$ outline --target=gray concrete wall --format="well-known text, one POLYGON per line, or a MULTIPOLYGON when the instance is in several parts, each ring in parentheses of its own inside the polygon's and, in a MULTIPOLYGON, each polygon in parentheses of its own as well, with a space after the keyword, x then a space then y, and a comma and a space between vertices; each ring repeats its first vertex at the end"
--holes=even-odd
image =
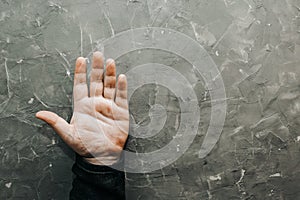
MULTIPOLYGON (((300 199, 300 136, 299 132, 300 120, 299 116, 300 108, 300 0, 119 0, 106 1, 76 0, 54 1, 32 0, 17 1, 1 0, 0 5, 0 156, 0 199, 67 199, 71 185, 72 175, 71 171, 73 153, 47 125, 35 119, 34 114, 39 110, 44 109, 54 111, 69 121, 72 113, 72 79, 75 59, 79 56, 89 56, 93 50, 100 49, 103 41, 123 31, 148 26, 169 28, 185 34, 204 47, 217 66, 223 79, 226 91, 227 114, 221 137, 210 153, 204 158, 199 158, 199 153, 211 116, 211 107, 209 94, 202 77, 194 71, 192 66, 188 61, 173 53, 160 50, 146 49, 127 53, 117 59, 118 73, 123 73, 140 64, 154 62, 173 67, 186 77, 197 95, 201 116, 197 135, 189 149, 175 162, 165 168, 150 173, 138 174, 127 174, 126 188, 128 199, 211 199, 215 200, 234 199, 279 199, 291 200, 300 199)), ((167 116, 165 125, 156 136, 145 139, 131 137, 126 150, 141 152, 153 151, 161 148, 171 141, 177 130, 181 112, 179 104, 180 100, 169 88, 149 83, 135 91, 130 101, 130 113, 137 124, 144 125, 150 123, 149 110, 153 104, 159 103, 165 107, 167 116)), ((195 54, 191 49, 187 48, 188 53, 195 54)))

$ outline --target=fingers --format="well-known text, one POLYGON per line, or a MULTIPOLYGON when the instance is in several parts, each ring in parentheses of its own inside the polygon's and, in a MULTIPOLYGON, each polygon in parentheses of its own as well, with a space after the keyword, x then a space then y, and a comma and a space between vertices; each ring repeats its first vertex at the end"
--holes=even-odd
POLYGON ((75 72, 74 77, 74 85, 73 92, 74 102, 76 102, 82 99, 83 98, 88 96, 88 90, 86 82, 86 62, 85 58, 81 57, 79 57, 76 62, 75 72))
POLYGON ((104 80, 104 97, 108 99, 114 99, 115 92, 116 78, 116 69, 114 60, 110 59, 109 58, 106 62, 106 70, 104 80))
POLYGON ((127 94, 127 80, 125 75, 123 74, 121 74, 120 76, 119 74, 117 88, 116 97, 115 101, 117 105, 123 108, 128 109, 127 94))
POLYGON ((60 117, 56 114, 52 112, 46 111, 39 111, 36 115, 37 118, 42 120, 49 124, 62 139, 68 144, 70 144, 72 141, 73 135, 72 137, 71 125, 67 123, 64 119, 60 117))
MULTIPOLYGON (((108 59, 106 62, 106 70, 104 80, 103 79, 104 64, 103 62, 104 58, 102 53, 97 51, 93 54, 93 58, 91 74, 90 79, 90 95, 91 97, 104 95, 103 96, 107 99, 113 100, 115 96, 116 88, 116 68, 115 63, 113 59, 108 59)), ((84 57, 79 57, 76 62, 76 65, 74 79, 74 84, 73 95, 75 103, 80 100, 88 96, 88 92, 86 80, 86 61, 84 57)), ((120 91, 118 94, 118 100, 116 100, 122 107, 126 108, 128 107, 127 102, 127 83, 125 75, 121 75, 119 79, 120 83, 119 88, 120 86, 120 91)))
POLYGON ((90 79, 90 95, 91 97, 96 96, 102 96, 103 90, 103 67, 104 69, 103 63, 103 59, 104 61, 103 54, 100 52, 98 51, 93 54, 93 56, 92 67, 90 79))

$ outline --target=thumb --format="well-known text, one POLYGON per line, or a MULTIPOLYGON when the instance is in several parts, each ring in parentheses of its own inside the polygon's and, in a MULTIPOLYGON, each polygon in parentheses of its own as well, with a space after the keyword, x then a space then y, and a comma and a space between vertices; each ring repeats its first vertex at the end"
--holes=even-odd
POLYGON ((48 111, 40 111, 36 113, 36 116, 37 118, 42 120, 49 124, 62 139, 67 143, 71 142, 69 141, 72 137, 71 130, 71 125, 64 120, 64 119, 60 117, 56 114, 52 112, 48 111))

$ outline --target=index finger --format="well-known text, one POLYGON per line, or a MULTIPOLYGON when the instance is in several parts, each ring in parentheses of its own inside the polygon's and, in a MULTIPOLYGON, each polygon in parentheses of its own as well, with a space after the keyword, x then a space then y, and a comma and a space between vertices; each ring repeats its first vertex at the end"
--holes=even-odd
POLYGON ((74 102, 78 101, 88 96, 88 90, 86 80, 86 59, 82 57, 78 57, 76 63, 74 78, 74 82, 73 93, 74 102))

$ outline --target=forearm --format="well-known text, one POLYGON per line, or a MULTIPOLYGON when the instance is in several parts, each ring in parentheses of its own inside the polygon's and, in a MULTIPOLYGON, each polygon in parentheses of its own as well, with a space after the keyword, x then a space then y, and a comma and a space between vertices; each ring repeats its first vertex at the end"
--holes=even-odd
POLYGON ((96 199, 107 200, 105 199, 112 200, 118 200, 125 199, 125 176, 124 172, 119 171, 107 166, 92 165, 83 160, 80 156, 76 155, 76 160, 73 166, 72 170, 76 176, 73 181, 73 187, 70 193, 70 199, 73 200, 91 199, 90 200, 96 199))

